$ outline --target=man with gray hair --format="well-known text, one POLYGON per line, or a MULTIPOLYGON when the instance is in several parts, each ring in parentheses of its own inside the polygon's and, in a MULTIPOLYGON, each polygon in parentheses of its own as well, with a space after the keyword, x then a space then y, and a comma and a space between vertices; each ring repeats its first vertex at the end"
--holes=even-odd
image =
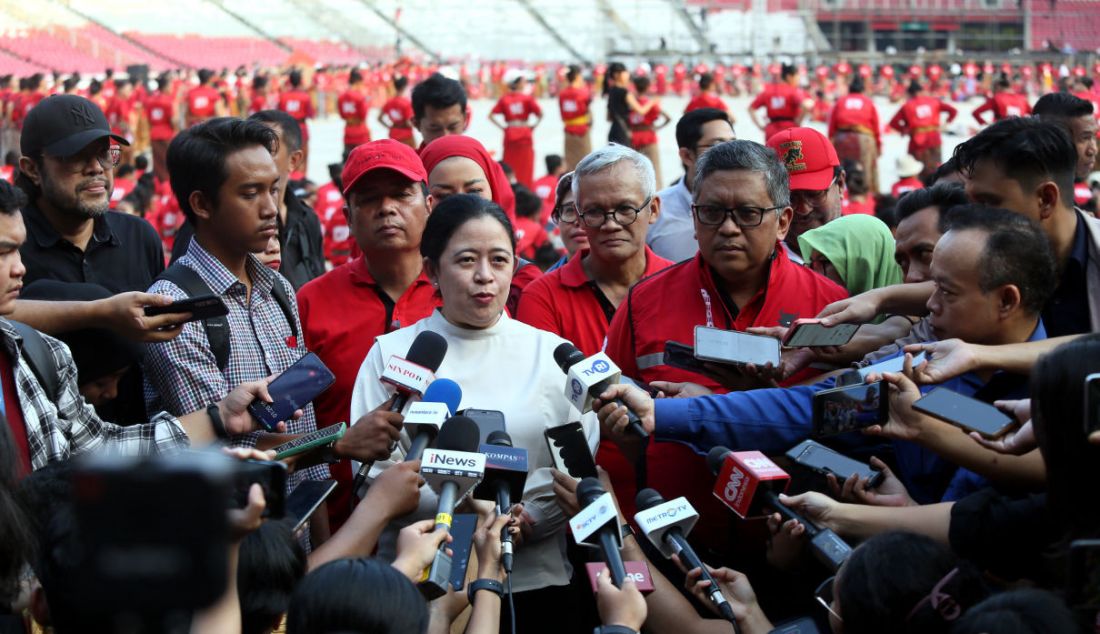
MULTIPOLYGON (((752 327, 788 325, 795 319, 813 317, 830 303, 848 296, 845 290, 828 279, 792 262, 781 245, 795 214, 789 202, 789 174, 773 150, 754 142, 736 139, 713 146, 701 156, 695 166, 692 213, 700 250, 696 255, 636 284, 615 316, 607 334, 606 352, 627 376, 646 383, 657 381, 698 383, 717 393, 760 386, 759 380, 728 365, 707 364, 707 374, 666 364, 665 355, 667 340, 693 346, 696 326, 742 331, 752 327)), ((691 450, 672 443, 650 442, 647 451, 648 484, 669 499, 685 494, 704 517, 695 533, 710 544, 718 545, 724 534, 724 525, 712 519, 724 517, 708 492, 714 480, 702 459, 691 450)), ((783 381, 783 385, 799 383, 816 371, 807 369, 783 381)))
MULTIPOLYGON (((576 167, 572 184, 576 205, 560 210, 561 223, 579 223, 587 235, 589 247, 579 252, 563 266, 530 283, 522 294, 516 315, 519 320, 540 329, 555 333, 574 344, 588 357, 602 350, 610 321, 634 284, 673 263, 653 253, 646 245, 646 234, 660 212, 653 166, 645 156, 623 145, 611 144, 586 156, 576 167)), ((635 485, 632 468, 623 458, 614 443, 602 443, 595 460, 608 471, 628 515, 632 515, 635 485)))

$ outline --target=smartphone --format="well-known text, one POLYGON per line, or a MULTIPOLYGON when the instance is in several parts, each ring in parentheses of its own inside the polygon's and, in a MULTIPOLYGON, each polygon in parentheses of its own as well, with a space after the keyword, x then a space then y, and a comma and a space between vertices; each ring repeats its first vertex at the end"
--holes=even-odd
POLYGON ((1084 430, 1087 435, 1094 431, 1100 430, 1100 373, 1092 373, 1085 378, 1084 430))
POLYGON ((572 422, 567 424, 546 429, 544 433, 550 453, 556 469, 579 480, 588 477, 598 477, 595 462, 582 426, 579 422, 572 422))
POLYGON ((175 313, 191 313, 190 321, 203 320, 228 314, 228 309, 220 296, 209 294, 176 301, 166 306, 147 306, 143 308, 145 316, 150 317, 175 313))
POLYGON ((769 363, 776 367, 780 362, 780 341, 774 337, 755 335, 737 331, 720 329, 703 326, 696 326, 694 331, 695 335, 694 348, 696 358, 701 360, 738 365, 751 364, 762 366, 769 363))
POLYGON ((885 423, 888 419, 889 407, 884 380, 875 383, 840 387, 818 392, 813 395, 813 432, 815 437, 830 436, 885 423))
POLYGON ((331 444, 343 437, 346 432, 347 426, 345 422, 341 422, 314 431, 272 448, 276 453, 275 460, 281 460, 293 456, 311 451, 317 448, 331 444))
POLYGON ((450 582, 455 591, 461 591, 464 586, 469 559, 472 549, 472 540, 477 527, 478 516, 474 514, 458 514, 453 516, 451 527, 449 531, 454 540, 448 545, 452 552, 452 564, 450 582))
POLYGON ((334 375, 314 353, 307 353, 272 381, 268 386, 268 390, 273 399, 273 403, 266 403, 258 399, 253 401, 248 407, 250 413, 266 430, 273 431, 278 423, 289 419, 295 411, 302 408, 327 389, 335 380, 334 375))
POLYGON ((768 634, 822 634, 820 629, 812 618, 808 617, 803 617, 796 620, 778 625, 768 634))
POLYGON ((1100 540, 1095 539, 1072 540, 1069 551, 1069 571, 1066 597, 1067 603, 1071 608, 1083 610, 1093 610, 1100 609, 1100 540))
POLYGON ((301 530, 323 501, 330 495, 337 485, 336 480, 304 480, 290 493, 286 500, 286 516, 294 520, 293 532, 297 533, 301 530))
POLYGON ((786 455, 790 460, 799 465, 823 476, 832 473, 841 484, 848 479, 853 473, 868 480, 868 487, 875 488, 883 481, 884 474, 868 465, 845 456, 813 440, 808 439, 788 451, 786 455))
POLYGON ((706 375, 709 371, 700 360, 695 357, 694 349, 690 346, 674 341, 669 340, 665 344, 663 361, 665 365, 675 368, 706 375))
MULTIPOLYGON (((886 372, 895 373, 901 373, 904 369, 905 354, 900 355, 859 369, 858 371, 863 378, 872 373, 882 373, 886 372)), ((923 363, 926 359, 925 352, 922 351, 913 356, 912 367, 917 367, 923 363)))
POLYGON ((503 412, 496 410, 486 410, 480 409, 468 408, 457 413, 466 416, 473 420, 477 425, 481 434, 479 443, 484 444, 488 442, 488 436, 494 431, 506 431, 505 422, 505 418, 503 412))
POLYGON ((913 403, 913 409, 943 420, 968 432, 974 431, 986 439, 996 439, 1003 436, 1017 426, 1017 421, 992 405, 938 386, 913 403))
POLYGON ((260 484, 264 494, 265 506, 262 516, 277 519, 285 516, 287 465, 278 461, 244 460, 235 466, 234 479, 234 491, 231 502, 235 508, 243 508, 247 506, 249 493, 252 484, 260 484))
POLYGON ((840 346, 847 344, 859 328, 859 324, 841 324, 831 327, 822 326, 819 319, 798 319, 791 326, 783 342, 786 347, 807 347, 840 346))

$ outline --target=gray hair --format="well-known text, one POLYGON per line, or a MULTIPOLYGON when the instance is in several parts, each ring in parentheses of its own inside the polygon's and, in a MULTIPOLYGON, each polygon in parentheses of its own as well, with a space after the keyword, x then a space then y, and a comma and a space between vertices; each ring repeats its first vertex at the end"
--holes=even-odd
POLYGON ((653 166, 649 159, 631 148, 615 143, 610 144, 592 152, 583 158, 576 166, 572 185, 573 196, 579 199, 580 181, 582 177, 589 176, 602 172, 623 161, 627 161, 634 167, 646 198, 653 198, 656 194, 656 178, 653 166))
POLYGON ((695 166, 695 174, 693 184, 693 198, 697 199, 703 181, 716 171, 741 170, 758 172, 764 175, 766 189, 773 205, 784 207, 788 206, 790 197, 788 171, 778 157, 774 150, 756 142, 744 140, 731 140, 711 147, 699 158, 695 166))

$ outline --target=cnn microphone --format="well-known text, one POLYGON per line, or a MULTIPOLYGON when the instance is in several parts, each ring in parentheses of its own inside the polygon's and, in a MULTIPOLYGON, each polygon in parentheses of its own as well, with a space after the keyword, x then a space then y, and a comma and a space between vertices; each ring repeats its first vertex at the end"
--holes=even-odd
MULTIPOLYGON (((526 449, 513 447, 509 434, 502 430, 495 430, 488 435, 487 443, 481 445, 480 450, 486 460, 484 480, 474 489, 473 498, 495 501, 498 514, 502 515, 510 512, 512 501, 522 498, 528 471, 528 457, 526 449)), ((501 535, 502 555, 502 564, 505 571, 511 575, 513 562, 513 537, 506 526, 501 535)))
MULTIPOLYGON (((607 388, 620 382, 621 371, 605 353, 601 352, 588 358, 571 343, 566 342, 559 345, 554 351, 553 355, 556 362, 567 375, 565 390, 565 396, 582 414, 592 410, 592 404, 607 388)), ((643 439, 649 436, 642 426, 639 417, 628 408, 628 430, 643 439)), ((615 404, 626 407, 621 399, 614 399, 615 404)))
POLYGON ((622 537, 616 508, 612 495, 604 490, 602 485, 597 478, 588 477, 581 480, 576 489, 576 495, 582 510, 570 520, 570 528, 577 543, 584 543, 598 547, 602 552, 604 560, 608 567, 614 586, 621 588, 626 574, 625 566, 620 551, 622 544, 622 537))
POLYGON ((457 410, 462 397, 462 391, 459 385, 451 379, 437 378, 429 384, 420 401, 410 404, 404 416, 403 428, 412 441, 404 460, 411 461, 420 459, 423 452, 436 437, 441 427, 457 410))
POLYGON ((447 352, 448 344, 445 338, 433 331, 422 331, 414 339, 405 358, 392 355, 386 362, 380 380, 384 383, 391 385, 396 391, 396 397, 389 411, 401 412, 412 397, 421 395, 432 381, 447 352))
POLYGON ((723 594, 719 586, 688 542, 686 536, 699 518, 698 514, 685 497, 679 497, 666 502, 661 494, 652 488, 646 488, 638 492, 635 501, 639 511, 634 515, 637 525, 655 547, 667 558, 671 558, 673 554, 677 554, 689 570, 698 568, 702 571, 701 580, 709 581, 708 598, 719 611, 724 619, 736 624, 736 620, 731 606, 723 594))
MULTIPOLYGON (((435 530, 450 531, 455 506, 484 477, 486 457, 477 451, 480 437, 479 429, 473 420, 464 416, 456 416, 446 421, 440 429, 435 448, 424 450, 421 462, 420 474, 439 498, 437 509, 435 530)), ((423 574, 418 584, 422 593, 430 600, 446 594, 451 573, 451 557, 445 553, 445 546, 440 546, 431 565, 423 574)))
POLYGON ((830 529, 820 528, 781 502, 777 496, 786 490, 791 477, 760 451, 734 452, 724 447, 715 447, 708 453, 707 462, 713 474, 718 476, 713 493, 725 505, 742 519, 766 517, 766 508, 774 509, 786 520, 794 519, 802 524, 810 541, 810 547, 816 558, 834 573, 851 553, 852 548, 830 529))

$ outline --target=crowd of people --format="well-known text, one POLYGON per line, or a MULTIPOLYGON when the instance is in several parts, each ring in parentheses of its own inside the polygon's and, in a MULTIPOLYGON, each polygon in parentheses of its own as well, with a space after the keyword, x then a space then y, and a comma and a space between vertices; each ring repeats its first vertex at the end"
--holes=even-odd
MULTIPOLYGON (((1096 156, 1100 97, 1086 72, 1050 67, 838 66, 818 72, 796 67, 537 67, 534 72, 492 64, 454 78, 404 62, 376 67, 61 80, 0 78, 6 172, 0 180, 0 601, 0 631, 113 632, 665 632, 1100 632, 1100 510, 1088 485, 1100 455, 1100 224, 1089 182, 1096 156), (422 389, 394 388, 403 362, 462 388, 446 414, 498 414, 510 448, 526 450, 522 495, 496 504, 438 485, 439 467, 421 459, 423 427, 406 427, 422 389), (280 403, 279 378, 313 356, 332 374, 331 385, 271 426, 255 403, 280 403), (319 188, 307 173, 311 119, 332 112, 344 119, 343 153, 319 188), (690 549, 667 547, 642 518, 653 496, 691 506, 690 549), (765 461, 767 455, 791 471, 790 483, 737 512, 729 491, 765 461), (989 92, 974 115, 980 130, 945 156, 939 135, 957 97, 989 92), (951 391, 985 424, 996 407, 1008 422, 996 433, 980 433, 919 402, 931 391, 951 391), (556 96, 565 141, 537 179, 532 129, 559 119, 539 106, 538 95, 556 96), (771 362, 741 362, 736 351, 707 349, 700 335, 751 334, 778 352, 771 362), (504 136, 501 160, 467 132, 475 93, 497 99, 488 116, 504 136), (572 401, 586 389, 561 356, 563 346, 624 378, 598 383, 583 410, 572 401), (789 452, 810 440, 867 471, 800 470, 789 452), (882 135, 888 127, 910 138, 894 184, 880 183, 882 135), (745 116, 765 131, 766 143, 738 139, 724 95, 754 94, 745 116), (795 344, 799 326, 850 327, 850 339, 827 345, 795 344), (658 163, 656 129, 674 124, 680 169, 658 163), (821 392, 867 382, 878 386, 851 401, 818 402, 821 392), (284 443, 338 427, 324 445, 284 456, 284 443), (573 456, 559 457, 546 433, 575 425, 573 456), (661 109, 661 94, 695 92, 683 114, 661 109), (601 92, 610 129, 607 141, 591 138, 601 92), (452 556, 462 583, 438 582, 433 571, 452 556), (880 120, 872 94, 902 103, 892 120, 880 120), (291 497, 323 487, 320 505, 295 510, 291 497), (414 355, 428 336, 444 342, 433 363, 414 355), (233 490, 237 479, 258 469, 275 479, 233 490), (583 529, 597 517, 608 526, 595 549, 583 529), (372 111, 390 138, 371 139, 372 111), (617 574, 618 560, 637 563, 642 573, 617 574), (575 473, 578 453, 596 468, 575 473)), ((464 417, 454 416, 439 430, 433 460, 476 453, 450 444, 464 417)))

